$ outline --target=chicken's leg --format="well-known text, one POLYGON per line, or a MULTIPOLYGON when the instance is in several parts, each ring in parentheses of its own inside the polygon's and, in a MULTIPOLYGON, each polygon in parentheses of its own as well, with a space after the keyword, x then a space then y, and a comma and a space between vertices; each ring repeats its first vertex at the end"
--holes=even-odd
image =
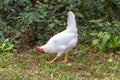
POLYGON ((46 62, 49 64, 53 63, 58 57, 56 56, 54 59, 49 62, 46 62))
POLYGON ((67 62, 68 61, 67 56, 68 58, 68 53, 66 53, 64 60, 61 62, 67 62))

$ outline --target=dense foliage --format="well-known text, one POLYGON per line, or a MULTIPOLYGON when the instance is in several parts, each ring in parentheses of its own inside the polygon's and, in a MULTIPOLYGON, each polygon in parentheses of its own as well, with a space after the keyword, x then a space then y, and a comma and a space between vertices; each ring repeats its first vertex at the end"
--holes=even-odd
POLYGON ((104 31, 108 32, 112 35, 114 36, 114 35, 119 37, 120 35, 119 30, 120 32, 120 0, 74 0, 40 0, 39 4, 37 4, 34 8, 29 0, 0 0, 0 6, 1 4, 0 11, 0 29, 5 37, 8 38, 12 38, 17 49, 18 48, 23 44, 26 46, 32 46, 37 43, 42 44, 44 44, 50 37, 66 28, 67 13, 70 9, 71 10, 76 14, 77 25, 79 33, 79 42, 84 43, 92 43, 92 41, 94 38, 95 37, 90 34, 95 34, 100 32, 104 32, 104 31))
POLYGON ((100 32, 97 36, 97 38, 92 41, 92 46, 96 48, 97 47, 98 48, 100 52, 102 52, 106 51, 106 48, 110 48, 108 50, 112 49, 112 51, 117 51, 118 49, 119 47, 120 49, 120 38, 117 36, 112 36, 110 33, 106 32, 100 32))

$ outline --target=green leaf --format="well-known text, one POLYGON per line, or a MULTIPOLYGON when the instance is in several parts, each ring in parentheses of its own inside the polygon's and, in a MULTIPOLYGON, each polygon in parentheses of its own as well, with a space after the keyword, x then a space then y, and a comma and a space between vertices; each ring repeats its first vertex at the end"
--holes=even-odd
POLYGON ((99 42, 99 39, 94 39, 92 42, 92 47, 96 46, 99 42))
POLYGON ((106 36, 105 34, 102 40, 102 42, 100 46, 100 52, 104 52, 106 48, 108 42, 110 38, 110 35, 106 34, 106 36))
POLYGON ((76 17, 77 16, 81 18, 84 18, 83 14, 79 13, 76 13, 76 17))
POLYGON ((94 19, 89 21, 91 23, 99 23, 103 21, 103 19, 99 19, 97 20, 94 19))
POLYGON ((92 36, 97 36, 99 34, 94 32, 89 34, 92 36))
POLYGON ((51 29, 54 28, 55 24, 56 23, 53 23, 49 24, 49 25, 51 29))
POLYGON ((119 47, 119 40, 118 36, 114 36, 116 37, 112 37, 110 40, 109 45, 110 48, 115 48, 119 47))
POLYGON ((104 34, 103 32, 100 32, 97 37, 101 39, 103 38, 104 34))

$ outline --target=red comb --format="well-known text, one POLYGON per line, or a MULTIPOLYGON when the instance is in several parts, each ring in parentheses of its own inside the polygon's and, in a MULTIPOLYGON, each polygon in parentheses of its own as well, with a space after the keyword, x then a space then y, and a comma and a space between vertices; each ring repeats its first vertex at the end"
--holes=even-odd
POLYGON ((40 48, 41 47, 37 45, 36 47, 35 47, 37 51, 41 54, 42 54, 46 53, 40 48))

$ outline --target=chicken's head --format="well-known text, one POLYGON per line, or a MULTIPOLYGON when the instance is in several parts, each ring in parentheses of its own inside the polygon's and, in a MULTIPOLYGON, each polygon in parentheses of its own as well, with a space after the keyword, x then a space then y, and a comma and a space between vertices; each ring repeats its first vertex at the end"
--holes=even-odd
POLYGON ((39 47, 41 46, 37 46, 35 47, 37 51, 41 54, 44 54, 46 52, 44 50, 39 47))

